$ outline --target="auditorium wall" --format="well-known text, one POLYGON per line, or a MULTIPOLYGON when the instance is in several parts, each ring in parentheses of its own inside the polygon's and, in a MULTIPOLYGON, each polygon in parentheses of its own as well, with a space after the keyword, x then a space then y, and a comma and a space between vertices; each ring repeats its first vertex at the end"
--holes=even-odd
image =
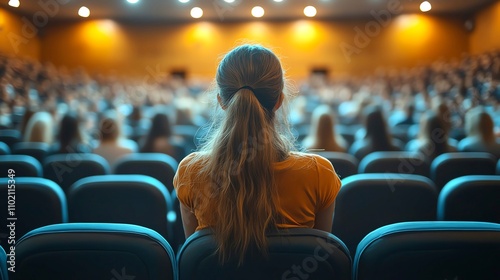
POLYGON ((470 37, 470 51, 472 54, 476 54, 494 50, 500 50, 500 1, 499 1, 483 9, 475 15, 474 20, 474 28, 472 33, 470 37))
POLYGON ((40 59, 40 52, 41 48, 38 33, 39 29, 29 17, 17 15, 4 9, 0 8, 0 53, 10 56, 13 56, 38 60, 40 59))

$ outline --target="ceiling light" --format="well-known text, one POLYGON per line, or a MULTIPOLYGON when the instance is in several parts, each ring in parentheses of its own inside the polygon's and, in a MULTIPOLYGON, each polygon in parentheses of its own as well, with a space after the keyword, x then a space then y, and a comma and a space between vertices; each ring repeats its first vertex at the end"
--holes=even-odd
POLYGON ((427 12, 431 10, 432 6, 431 5, 428 1, 423 1, 425 2, 422 2, 420 6, 420 10, 423 12, 427 12))
POLYGON ((263 16, 264 14, 265 13, 263 8, 259 6, 256 6, 252 8, 251 14, 255 17, 259 18, 263 16))
POLYGON ((284 0, 273 0, 276 2, 282 2, 284 0))
POLYGON ((232 3, 236 0, 223 0, 228 3, 232 3))
POLYGON ((191 0, 179 0, 180 3, 187 3, 191 0))
POLYGON ((20 6, 20 4, 19 0, 10 0, 8 3, 8 5, 12 7, 16 7, 16 8, 20 6))
POLYGON ((87 7, 83 6, 79 9, 78 14, 79 16, 84 17, 89 17, 90 13, 90 11, 87 7))
POLYGON ((202 9, 198 7, 195 7, 191 9, 190 15, 194 18, 201 18, 203 15, 203 11, 202 9))
POLYGON ((308 6, 304 8, 304 12, 305 16, 310 17, 314 17, 317 13, 317 11, 315 7, 313 6, 308 6))
POLYGON ((139 2, 139 0, 128 0, 126 1, 132 4, 135 4, 139 2))

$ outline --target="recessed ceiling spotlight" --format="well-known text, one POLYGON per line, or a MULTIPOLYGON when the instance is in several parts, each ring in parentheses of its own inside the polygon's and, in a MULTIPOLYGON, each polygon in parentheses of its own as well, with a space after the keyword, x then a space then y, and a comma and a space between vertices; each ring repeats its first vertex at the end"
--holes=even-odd
POLYGON ((78 15, 82 17, 89 17, 90 13, 90 12, 89 8, 88 8, 84 6, 80 7, 80 8, 78 12, 78 15))
POLYGON ((256 6, 252 8, 251 14, 255 17, 259 18, 263 16, 265 12, 263 8, 260 6, 256 6))
POLYGON ((16 7, 16 8, 20 6, 20 4, 19 0, 10 0, 8 3, 8 5, 12 7, 16 7))
POLYGON ((432 8, 431 4, 427 1, 423 1, 425 2, 422 2, 420 6, 420 10, 423 12, 427 12, 431 10, 432 8))
POLYGON ((232 3, 236 0, 223 0, 228 3, 232 3))
POLYGON ((304 8, 304 12, 305 16, 310 17, 314 17, 317 13, 317 11, 315 7, 313 6, 308 6, 304 8))
POLYGON ((180 3, 187 3, 191 0, 179 0, 180 3))
POLYGON ((135 4, 139 2, 139 0, 128 0, 126 1, 132 4, 135 4))
POLYGON ((282 2, 284 0, 273 0, 276 2, 282 2))
POLYGON ((202 9, 198 7, 195 7, 191 9, 190 15, 194 18, 201 18, 203 15, 203 11, 202 9))

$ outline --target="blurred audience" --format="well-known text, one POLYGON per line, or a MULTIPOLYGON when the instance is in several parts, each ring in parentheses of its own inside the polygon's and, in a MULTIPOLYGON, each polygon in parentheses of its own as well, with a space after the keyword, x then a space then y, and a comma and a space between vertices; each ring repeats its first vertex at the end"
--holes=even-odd
POLYGON ((52 146, 51 151, 52 154, 75 153, 87 153, 92 151, 84 136, 82 132, 79 118, 74 114, 68 112, 62 119, 59 125, 59 131, 57 135, 57 142, 52 146))
POLYGON ((39 142, 46 143, 50 145, 52 144, 54 137, 54 128, 53 119, 51 115, 47 112, 37 112, 31 116, 26 125, 23 137, 23 142, 39 142))
POLYGON ((389 129, 381 109, 377 106, 368 106, 364 111, 365 120, 364 127, 366 132, 363 139, 358 140, 353 144, 349 150, 350 153, 360 160, 370 153, 377 151, 399 151, 402 149, 396 145, 389 133, 389 129))
POLYGON ((498 158, 500 158, 500 144, 497 140, 494 133, 494 124, 490 115, 485 111, 483 107, 479 106, 472 109, 466 114, 465 126, 467 137, 460 141, 458 147, 459 151, 468 152, 487 152, 492 154, 498 158))
POLYGON ((100 141, 97 147, 92 152, 101 156, 106 159, 112 167, 116 161, 125 155, 129 154, 134 152, 134 150, 122 144, 120 140, 120 135, 121 131, 119 122, 115 118, 111 117, 105 117, 100 123, 99 129, 100 137, 100 141))
POLYGON ((310 150, 320 150, 338 152, 346 152, 347 143, 342 137, 335 132, 335 127, 334 114, 328 105, 322 105, 315 109, 312 115, 312 121, 309 135, 304 139, 302 144, 305 149, 310 150))

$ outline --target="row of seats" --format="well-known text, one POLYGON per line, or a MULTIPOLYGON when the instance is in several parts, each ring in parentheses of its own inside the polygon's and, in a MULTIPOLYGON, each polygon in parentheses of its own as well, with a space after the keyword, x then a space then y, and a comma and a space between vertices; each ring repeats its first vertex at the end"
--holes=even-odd
MULTIPOLYGON (((12 168, 17 171, 19 176, 30 177, 44 177, 56 182, 66 191, 73 183, 82 178, 95 175, 103 175, 112 173, 119 174, 141 174, 151 176, 157 179, 165 185, 169 192, 173 191, 172 181, 177 168, 177 161, 168 155, 156 153, 136 153, 125 156, 112 167, 100 156, 93 154, 60 154, 47 157, 41 164, 35 159, 25 155, 0 155, 0 172, 5 173, 7 169, 12 168)), ((438 189, 442 189, 446 183, 457 177, 468 175, 489 175, 500 174, 500 161, 489 153, 471 152, 449 153, 441 155, 430 164, 417 154, 408 152, 375 152, 367 156, 360 162, 351 155, 345 153, 329 152, 316 152, 330 160, 341 178, 345 178, 352 175, 367 173, 393 173, 421 175, 429 178, 434 181, 438 189)))
MULTIPOLYGON (((352 254, 362 238, 372 230, 388 224, 407 221, 425 221, 446 220, 479 221, 500 223, 500 176, 464 176, 451 181, 439 194, 432 181, 422 176, 386 173, 387 174, 357 174, 344 179, 336 201, 332 232, 344 242, 352 254)), ((179 204, 177 199, 169 194, 159 180, 143 175, 103 175, 84 178, 73 184, 66 195, 56 183, 46 179, 31 177, 15 177, 16 193, 16 215, 18 219, 16 230, 19 237, 31 230, 44 225, 71 222, 105 222, 135 224, 150 228, 161 234, 177 249, 184 241, 182 222, 179 215, 179 204)), ((0 191, 7 197, 9 178, 2 178, 0 182, 0 191)), ((0 230, 1 244, 5 245, 8 234, 7 228, 0 230)), ((7 211, 0 211, 0 219, 7 220, 7 211)), ((7 200, 1 203, 7 208, 7 200)))
POLYGON ((41 163, 33 157, 25 155, 8 155, 0 156, 0 174, 7 174, 8 169, 13 169, 18 177, 43 177, 57 183, 66 194, 69 189, 76 181, 90 176, 114 174, 140 174, 150 176, 160 181, 167 189, 170 194, 173 190, 173 179, 178 165, 175 159, 165 154, 157 153, 137 153, 126 155, 116 162, 114 166, 110 167, 107 161, 101 156, 94 154, 70 153, 68 154, 60 154, 49 156, 41 163))
MULTIPOLYGON (((147 228, 124 224, 86 223, 50 225, 31 231, 19 240, 16 247, 16 280, 101 279, 166 279, 192 280, 231 279, 336 279, 340 280, 461 279, 497 279, 500 274, 500 224, 479 222, 408 222, 388 225, 377 229, 366 236, 359 245, 354 259, 342 241, 332 234, 317 230, 301 228, 282 230, 268 234, 268 253, 266 257, 248 255, 240 266, 235 260, 219 265, 215 240, 209 229, 199 231, 190 236, 176 256, 170 245, 161 235, 147 228)), ((1 280, 7 279, 3 260, 1 280)), ((5 253, 0 249, 0 259, 6 259, 5 253)))
POLYGON ((436 185, 438 189, 442 189, 446 183, 457 177, 468 175, 500 175, 500 160, 497 160, 492 154, 481 152, 466 152, 446 153, 439 156, 429 163, 420 154, 411 152, 374 152, 368 155, 360 161, 350 154, 334 152, 315 152, 330 161, 341 178, 345 178, 351 175, 369 173, 393 173, 421 175, 430 178, 436 185))

